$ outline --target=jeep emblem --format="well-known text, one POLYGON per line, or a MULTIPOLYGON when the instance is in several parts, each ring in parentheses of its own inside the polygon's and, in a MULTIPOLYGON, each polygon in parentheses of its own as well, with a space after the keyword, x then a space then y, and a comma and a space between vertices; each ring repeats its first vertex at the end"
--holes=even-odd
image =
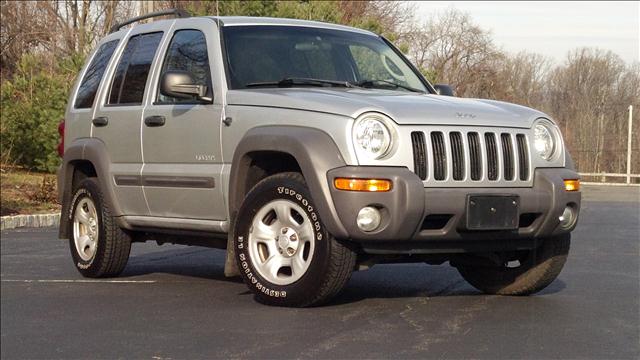
POLYGON ((459 118, 475 118, 476 116, 475 114, 469 113, 456 112, 456 116, 459 118))

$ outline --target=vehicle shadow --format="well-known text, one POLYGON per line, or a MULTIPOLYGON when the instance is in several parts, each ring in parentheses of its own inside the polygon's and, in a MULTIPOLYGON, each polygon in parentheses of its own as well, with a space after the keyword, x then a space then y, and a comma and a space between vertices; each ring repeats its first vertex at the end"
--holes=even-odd
MULTIPOLYGON (((485 294, 474 288, 463 279, 456 269, 446 264, 436 266, 424 264, 396 264, 392 265, 379 265, 365 271, 355 272, 343 292, 326 305, 336 305, 352 303, 373 298, 381 298, 440 297, 481 296, 485 294)), ((562 280, 558 279, 537 295, 551 294, 559 292, 565 288, 566 284, 562 280)))
POLYGON ((223 250, 194 246, 185 246, 163 245, 168 248, 164 250, 143 253, 134 251, 137 244, 132 249, 132 253, 125 269, 120 276, 124 278, 135 277, 156 274, 165 274, 174 275, 187 278, 193 278, 241 283, 243 281, 238 277, 229 278, 224 276, 225 253, 223 250))
MULTIPOLYGON (((444 297, 451 296, 477 296, 483 294, 466 282, 455 269, 447 264, 436 266, 417 263, 410 264, 391 264, 377 265, 368 270, 354 272, 349 282, 343 291, 327 305, 339 305, 353 303, 372 298, 444 297)), ((125 270, 121 276, 125 278, 156 274, 167 274, 179 277, 218 281, 241 284, 243 280, 239 277, 224 277, 225 254, 223 250, 195 247, 171 247, 166 250, 142 253, 133 253, 125 270)), ((567 285, 560 279, 556 279, 549 287, 537 294, 541 295, 557 293, 563 290, 567 285)), ((240 292, 240 296, 250 294, 249 290, 240 292)))

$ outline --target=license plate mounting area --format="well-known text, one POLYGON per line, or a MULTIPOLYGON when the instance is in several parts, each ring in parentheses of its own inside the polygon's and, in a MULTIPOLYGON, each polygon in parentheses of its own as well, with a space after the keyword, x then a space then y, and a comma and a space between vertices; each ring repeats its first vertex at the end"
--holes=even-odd
POLYGON ((466 229, 471 230, 513 230, 518 229, 520 200, 519 196, 515 195, 467 195, 466 224, 466 229))

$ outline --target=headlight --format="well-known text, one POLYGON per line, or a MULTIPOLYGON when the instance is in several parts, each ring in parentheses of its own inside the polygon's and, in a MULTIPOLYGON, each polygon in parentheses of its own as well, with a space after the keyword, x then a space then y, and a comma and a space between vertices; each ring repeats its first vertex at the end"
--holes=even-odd
POLYGON ((555 154, 556 148, 556 133, 551 123, 545 120, 537 122, 534 126, 534 149, 543 159, 547 160, 551 160, 555 154))
POLYGON ((353 140, 357 153, 372 159, 379 159, 387 155, 392 146, 392 134, 387 124, 389 120, 384 115, 375 113, 369 113, 361 116, 356 120, 353 130, 353 140))

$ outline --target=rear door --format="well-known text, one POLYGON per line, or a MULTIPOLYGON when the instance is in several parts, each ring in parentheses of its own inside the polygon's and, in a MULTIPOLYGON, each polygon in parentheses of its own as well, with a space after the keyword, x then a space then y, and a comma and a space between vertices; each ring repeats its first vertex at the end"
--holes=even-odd
POLYGON ((80 81, 73 95, 70 100, 65 117, 66 126, 65 135, 68 145, 72 143, 75 139, 91 137, 92 120, 94 113, 94 104, 96 96, 101 84, 107 82, 104 75, 121 39, 121 34, 112 34, 101 41, 101 42, 91 57, 90 61, 84 70, 80 81))
POLYGON ((144 161, 142 180, 151 216, 210 220, 226 220, 227 212, 223 197, 221 175, 223 163, 220 138, 223 105, 220 87, 222 71, 213 60, 219 57, 219 43, 215 22, 205 18, 191 18, 187 20, 177 20, 162 51, 163 55, 153 80, 153 98, 149 99, 143 115, 142 138, 144 161), (159 84, 165 71, 185 71, 191 73, 197 83, 207 87, 207 100, 173 98, 160 93, 159 84))
POLYGON ((140 177, 143 162, 141 148, 141 124, 145 98, 153 62, 164 35, 161 25, 153 23, 136 27, 129 33, 125 44, 120 49, 117 60, 111 68, 109 76, 110 82, 102 87, 99 103, 93 116, 92 125, 92 136, 101 139, 106 147, 111 161, 110 172, 115 188, 115 194, 124 214, 129 215, 148 215, 149 211, 143 193, 140 177))

